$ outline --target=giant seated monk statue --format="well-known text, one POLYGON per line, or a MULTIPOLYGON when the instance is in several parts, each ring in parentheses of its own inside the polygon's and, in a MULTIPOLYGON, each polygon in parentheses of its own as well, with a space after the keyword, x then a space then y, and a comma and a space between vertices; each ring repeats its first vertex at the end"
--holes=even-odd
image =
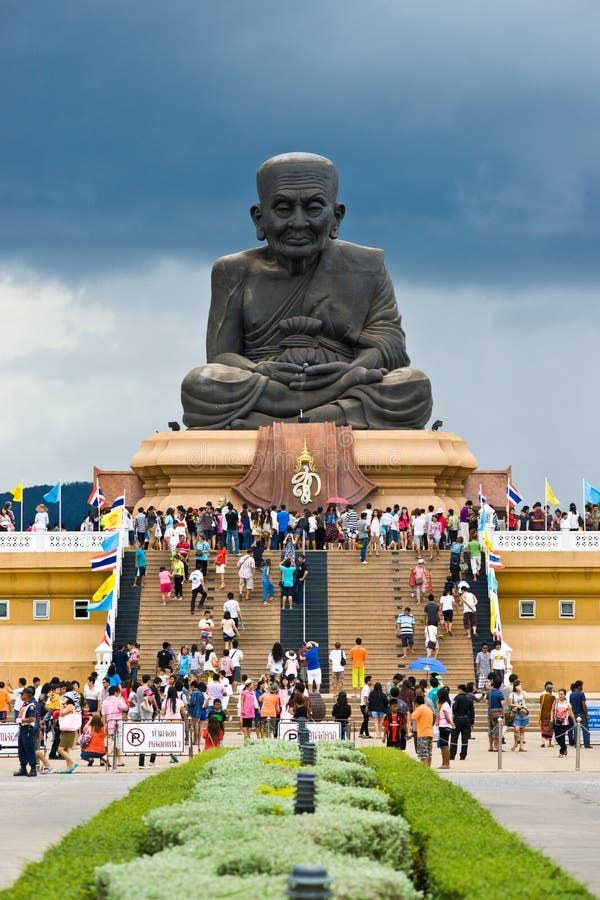
POLYGON ((274 421, 296 421, 300 411, 313 422, 327 421, 360 429, 423 429, 432 411, 431 386, 424 373, 411 367, 393 288, 381 251, 338 240, 338 231, 346 209, 337 200, 338 174, 332 161, 312 154, 294 153, 269 158, 259 169, 257 179, 259 202, 250 209, 258 240, 268 245, 221 258, 214 264, 207 341, 207 364, 190 370, 182 384, 183 421, 188 428, 219 429, 254 429, 274 421))

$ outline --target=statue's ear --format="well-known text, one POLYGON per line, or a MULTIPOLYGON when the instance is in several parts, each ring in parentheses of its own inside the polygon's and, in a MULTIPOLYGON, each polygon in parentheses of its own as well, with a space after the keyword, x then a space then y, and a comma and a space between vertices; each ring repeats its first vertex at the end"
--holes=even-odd
POLYGON ((255 204, 250 209, 250 214, 256 229, 256 233, 258 241, 264 241, 266 238, 266 234, 264 228, 261 223, 261 219, 262 213, 260 204, 255 204))
POLYGON ((330 239, 334 240, 338 237, 339 233, 339 228, 345 214, 345 205, 341 203, 335 203, 334 210, 335 221, 330 232, 330 239))

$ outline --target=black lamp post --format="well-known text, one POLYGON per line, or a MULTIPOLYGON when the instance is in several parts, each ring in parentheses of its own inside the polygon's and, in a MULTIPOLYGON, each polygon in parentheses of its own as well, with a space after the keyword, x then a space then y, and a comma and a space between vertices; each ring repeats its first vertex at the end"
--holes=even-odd
POLYGON ((298 772, 296 783, 296 794, 294 810, 294 814, 315 813, 316 776, 312 773, 304 772, 298 772))
POLYGON ((330 888, 331 880, 324 867, 315 865, 296 865, 287 881, 288 887, 286 893, 287 897, 308 900, 326 900, 332 896, 330 888))

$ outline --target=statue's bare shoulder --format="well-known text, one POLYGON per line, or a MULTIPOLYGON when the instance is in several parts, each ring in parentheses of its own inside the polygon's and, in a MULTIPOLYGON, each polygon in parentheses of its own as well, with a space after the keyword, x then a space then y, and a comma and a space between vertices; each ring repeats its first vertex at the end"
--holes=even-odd
POLYGON ((264 272, 272 256, 269 248, 258 247, 221 257, 215 261, 212 271, 213 278, 222 279, 233 282, 237 282, 249 276, 264 272))

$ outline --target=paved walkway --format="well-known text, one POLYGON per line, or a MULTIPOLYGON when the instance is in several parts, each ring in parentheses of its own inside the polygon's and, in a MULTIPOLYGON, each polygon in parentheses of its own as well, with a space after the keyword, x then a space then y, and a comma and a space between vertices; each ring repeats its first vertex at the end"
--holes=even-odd
POLYGON ((467 774, 450 770, 449 779, 467 790, 488 809, 499 823, 510 830, 515 831, 532 846, 543 851, 572 875, 588 886, 591 892, 600 898, 600 868, 597 855, 600 844, 600 785, 597 777, 575 772, 564 774, 523 773, 467 774))
MULTIPOLYGON (((503 772, 497 773, 497 754, 487 752, 487 736, 479 732, 470 744, 467 760, 453 762, 451 770, 442 774, 471 792, 506 827, 517 832, 533 846, 540 848, 575 876, 586 883, 600 898, 600 872, 595 859, 600 840, 600 747, 581 753, 581 772, 575 772, 575 753, 570 749, 568 759, 559 759, 556 748, 541 749, 537 732, 528 734, 527 753, 503 753, 503 772)), ((47 848, 74 827, 90 818, 114 799, 121 797, 143 778, 169 767, 167 759, 159 757, 157 769, 139 772, 136 757, 129 757, 125 767, 107 775, 98 767, 80 766, 72 776, 46 775, 34 779, 13 778, 12 773, 18 765, 15 759, 0 758, 0 845, 3 851, 0 860, 0 888, 7 887, 16 879, 26 862, 40 859, 47 848)), ((241 737, 233 732, 227 732, 224 746, 240 746, 241 737)), ((379 746, 375 740, 357 740, 357 747, 379 746)), ((435 768, 442 761, 436 749, 433 763, 435 768)), ((55 771, 65 768, 63 762, 56 762, 55 771)), ((509 734, 507 747, 513 739, 509 734)))

